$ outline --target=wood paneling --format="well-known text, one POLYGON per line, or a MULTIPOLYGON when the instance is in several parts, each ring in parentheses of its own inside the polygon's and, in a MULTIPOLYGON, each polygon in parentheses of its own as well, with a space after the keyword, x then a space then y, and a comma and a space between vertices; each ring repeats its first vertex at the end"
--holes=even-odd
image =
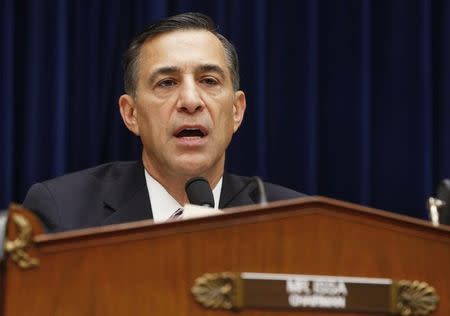
MULTIPOLYGON (((320 197, 310 197, 302 199, 272 203, 263 209, 254 206, 232 209, 224 215, 198 219, 158 224, 146 221, 53 234, 35 236, 35 243, 32 252, 42 261, 38 268, 26 271, 20 269, 8 259, 6 263, 7 272, 4 276, 4 315, 78 315, 218 315, 233 315, 234 312, 207 310, 195 302, 189 290, 196 278, 207 272, 256 272, 376 277, 425 281, 434 287, 442 299, 435 315, 450 316, 449 294, 450 290, 450 227, 434 227, 423 221, 320 197)), ((242 310, 240 315, 311 315, 309 311, 242 310)), ((314 312, 315 316, 329 313, 314 312)))

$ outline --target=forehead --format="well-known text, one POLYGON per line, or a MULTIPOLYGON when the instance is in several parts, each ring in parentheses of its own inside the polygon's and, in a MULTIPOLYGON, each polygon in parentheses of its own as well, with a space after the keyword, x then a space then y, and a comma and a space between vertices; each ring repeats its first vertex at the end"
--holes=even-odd
POLYGON ((182 68, 204 64, 215 64, 226 69, 226 60, 224 47, 218 38, 210 32, 205 30, 181 30, 162 34, 148 40, 142 47, 140 54, 140 63, 144 71, 150 71, 154 68, 169 66, 176 66, 182 68))

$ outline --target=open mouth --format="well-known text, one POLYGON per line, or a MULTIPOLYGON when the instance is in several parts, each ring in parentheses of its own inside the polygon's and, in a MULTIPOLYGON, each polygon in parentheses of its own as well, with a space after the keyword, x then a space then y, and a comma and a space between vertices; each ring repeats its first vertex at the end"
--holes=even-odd
POLYGON ((179 138, 190 137, 198 137, 202 138, 207 135, 206 131, 200 128, 183 128, 175 134, 175 137, 179 138))

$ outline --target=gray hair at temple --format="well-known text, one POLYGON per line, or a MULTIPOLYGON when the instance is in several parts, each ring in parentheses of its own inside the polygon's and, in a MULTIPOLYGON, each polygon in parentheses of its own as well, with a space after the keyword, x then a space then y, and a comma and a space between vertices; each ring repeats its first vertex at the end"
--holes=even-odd
POLYGON ((137 82, 140 52, 141 48, 146 41, 160 34, 167 33, 179 30, 205 30, 210 32, 216 36, 222 44, 224 49, 227 62, 231 76, 231 80, 233 88, 236 92, 239 88, 239 65, 238 56, 235 47, 221 34, 217 32, 217 27, 211 18, 201 13, 190 12, 173 16, 162 20, 148 27, 133 39, 124 55, 122 60, 124 71, 124 88, 126 93, 135 96, 137 82))

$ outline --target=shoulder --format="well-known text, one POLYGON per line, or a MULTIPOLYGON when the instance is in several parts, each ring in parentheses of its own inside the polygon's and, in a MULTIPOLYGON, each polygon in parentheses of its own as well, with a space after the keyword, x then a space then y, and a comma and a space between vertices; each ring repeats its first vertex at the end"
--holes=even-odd
MULTIPOLYGON (((255 177, 249 177, 226 173, 224 175, 224 186, 222 192, 224 196, 223 206, 236 206, 255 203, 259 200, 260 192, 255 177)), ((268 202, 274 201, 298 198, 306 196, 305 194, 299 192, 286 187, 268 182, 263 182, 264 189, 268 202)))
POLYGON ((53 186, 60 185, 65 183, 69 184, 73 183, 74 184, 81 180, 90 181, 105 181, 114 180, 120 177, 124 174, 127 174, 133 170, 138 168, 139 170, 141 163, 137 161, 120 161, 118 162, 113 162, 107 163, 86 169, 70 173, 42 182, 42 184, 49 186, 53 186))
POLYGON ((265 186, 268 201, 272 201, 297 198, 306 196, 304 193, 298 192, 289 188, 279 185, 267 182, 264 182, 264 188, 265 186))
MULTIPOLYGON (((74 172, 35 184, 31 187, 27 195, 36 191, 41 193, 46 192, 49 194, 62 198, 66 197, 71 198, 81 191, 84 195, 89 190, 99 193, 107 188, 107 184, 113 182, 125 174, 129 174, 134 169, 139 170, 140 163, 136 161, 131 162, 113 162, 74 172)), ((28 201, 26 197, 24 204, 28 201)))
POLYGON ((97 221, 103 211, 103 198, 108 195, 112 185, 118 179, 122 178, 131 173, 140 174, 142 170, 141 163, 136 161, 130 162, 115 162, 103 164, 98 166, 71 173, 35 184, 30 188, 23 202, 23 205, 37 214, 44 223, 48 230, 57 231, 71 228, 70 225, 79 225, 77 217, 80 213, 89 212, 89 214, 79 216, 89 218, 88 223, 97 221))

